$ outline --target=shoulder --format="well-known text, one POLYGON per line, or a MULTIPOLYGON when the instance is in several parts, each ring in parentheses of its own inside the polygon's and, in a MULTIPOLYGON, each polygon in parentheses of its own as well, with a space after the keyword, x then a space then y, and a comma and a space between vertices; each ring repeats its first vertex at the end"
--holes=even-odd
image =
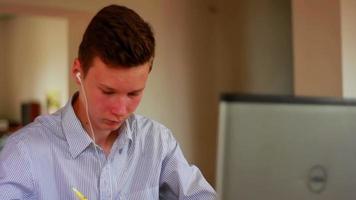
POLYGON ((60 112, 50 115, 42 115, 36 118, 36 120, 15 132, 13 133, 7 138, 5 146, 14 146, 23 145, 27 146, 27 145, 31 146, 42 145, 46 144, 46 140, 50 140, 50 137, 62 137, 60 133, 61 133, 61 127, 60 118, 61 120, 60 112))
POLYGON ((129 121, 130 127, 135 137, 168 137, 172 136, 172 134, 171 130, 161 123, 147 117, 141 115, 135 114, 130 117, 129 121))

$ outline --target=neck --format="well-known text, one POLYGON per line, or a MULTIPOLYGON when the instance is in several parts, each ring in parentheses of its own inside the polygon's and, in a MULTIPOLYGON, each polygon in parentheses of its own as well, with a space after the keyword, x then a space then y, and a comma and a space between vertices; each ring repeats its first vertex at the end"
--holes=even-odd
POLYGON ((111 148, 118 135, 118 131, 108 131, 98 130, 92 123, 92 128, 91 130, 90 125, 88 117, 86 113, 85 107, 80 99, 80 95, 78 95, 74 100, 72 103, 74 111, 76 115, 77 116, 86 132, 93 140, 98 145, 103 149, 107 156, 110 152, 111 148))

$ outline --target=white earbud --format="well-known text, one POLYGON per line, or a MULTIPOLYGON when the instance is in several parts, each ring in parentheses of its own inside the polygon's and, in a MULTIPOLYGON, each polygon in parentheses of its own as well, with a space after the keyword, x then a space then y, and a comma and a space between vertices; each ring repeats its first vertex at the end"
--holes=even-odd
POLYGON ((79 72, 77 72, 76 75, 77 78, 80 83, 81 83, 81 73, 79 72))

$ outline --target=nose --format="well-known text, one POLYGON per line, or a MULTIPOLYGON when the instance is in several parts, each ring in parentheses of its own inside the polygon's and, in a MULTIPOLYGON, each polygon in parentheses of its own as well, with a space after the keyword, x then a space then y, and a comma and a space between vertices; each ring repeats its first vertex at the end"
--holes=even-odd
POLYGON ((128 102, 127 101, 124 97, 119 97, 121 98, 117 98, 112 102, 111 109, 111 113, 117 117, 119 117, 126 116, 128 112, 127 105, 128 102))

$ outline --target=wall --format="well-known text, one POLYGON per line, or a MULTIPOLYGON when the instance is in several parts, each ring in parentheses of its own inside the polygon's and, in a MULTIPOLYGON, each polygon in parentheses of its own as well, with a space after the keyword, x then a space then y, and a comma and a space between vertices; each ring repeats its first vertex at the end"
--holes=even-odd
POLYGON ((5 89, 8 101, 12 103, 8 105, 5 112, 8 118, 13 119, 20 120, 20 106, 22 102, 31 101, 39 101, 42 106, 42 113, 46 112, 45 102, 46 100, 46 94, 50 91, 58 91, 60 95, 60 100, 63 105, 68 97, 68 82, 67 77, 68 69, 67 64, 68 60, 67 51, 68 48, 67 43, 67 23, 64 19, 56 18, 18 16, 6 21, 6 28, 8 35, 5 37, 8 43, 6 50, 6 55, 7 81, 5 85, 5 89))
POLYGON ((341 0, 341 26, 342 50, 341 48, 342 54, 342 82, 343 88, 342 86, 343 97, 352 98, 356 98, 356 56, 356 41, 355 37, 356 33, 356 1, 352 0, 341 0))
POLYGON ((342 74, 341 39, 341 21, 340 0, 332 0, 328 1, 320 0, 309 1, 305 0, 292 0, 293 13, 293 34, 294 56, 294 91, 296 95, 319 96, 325 96, 342 97, 342 74))
POLYGON ((218 59, 216 65, 216 72, 218 76, 219 90, 225 91, 272 94, 293 94, 293 60, 292 56, 291 19, 291 5, 290 1, 280 0, 241 0, 237 1, 229 0, 218 1, 218 39, 216 44, 218 59))
MULTIPOLYGON (((6 95, 5 91, 6 79, 5 81, 6 67, 5 57, 4 52, 5 54, 5 50, 4 48, 0 48, 0 91, 0 99, 2 100, 0 104, 0 119, 5 117, 5 110, 7 106, 6 95)), ((6 46, 6 42, 5 35, 6 35, 5 30, 5 21, 7 18, 7 17, 3 15, 4 16, 0 16, 0 46, 6 46)))

